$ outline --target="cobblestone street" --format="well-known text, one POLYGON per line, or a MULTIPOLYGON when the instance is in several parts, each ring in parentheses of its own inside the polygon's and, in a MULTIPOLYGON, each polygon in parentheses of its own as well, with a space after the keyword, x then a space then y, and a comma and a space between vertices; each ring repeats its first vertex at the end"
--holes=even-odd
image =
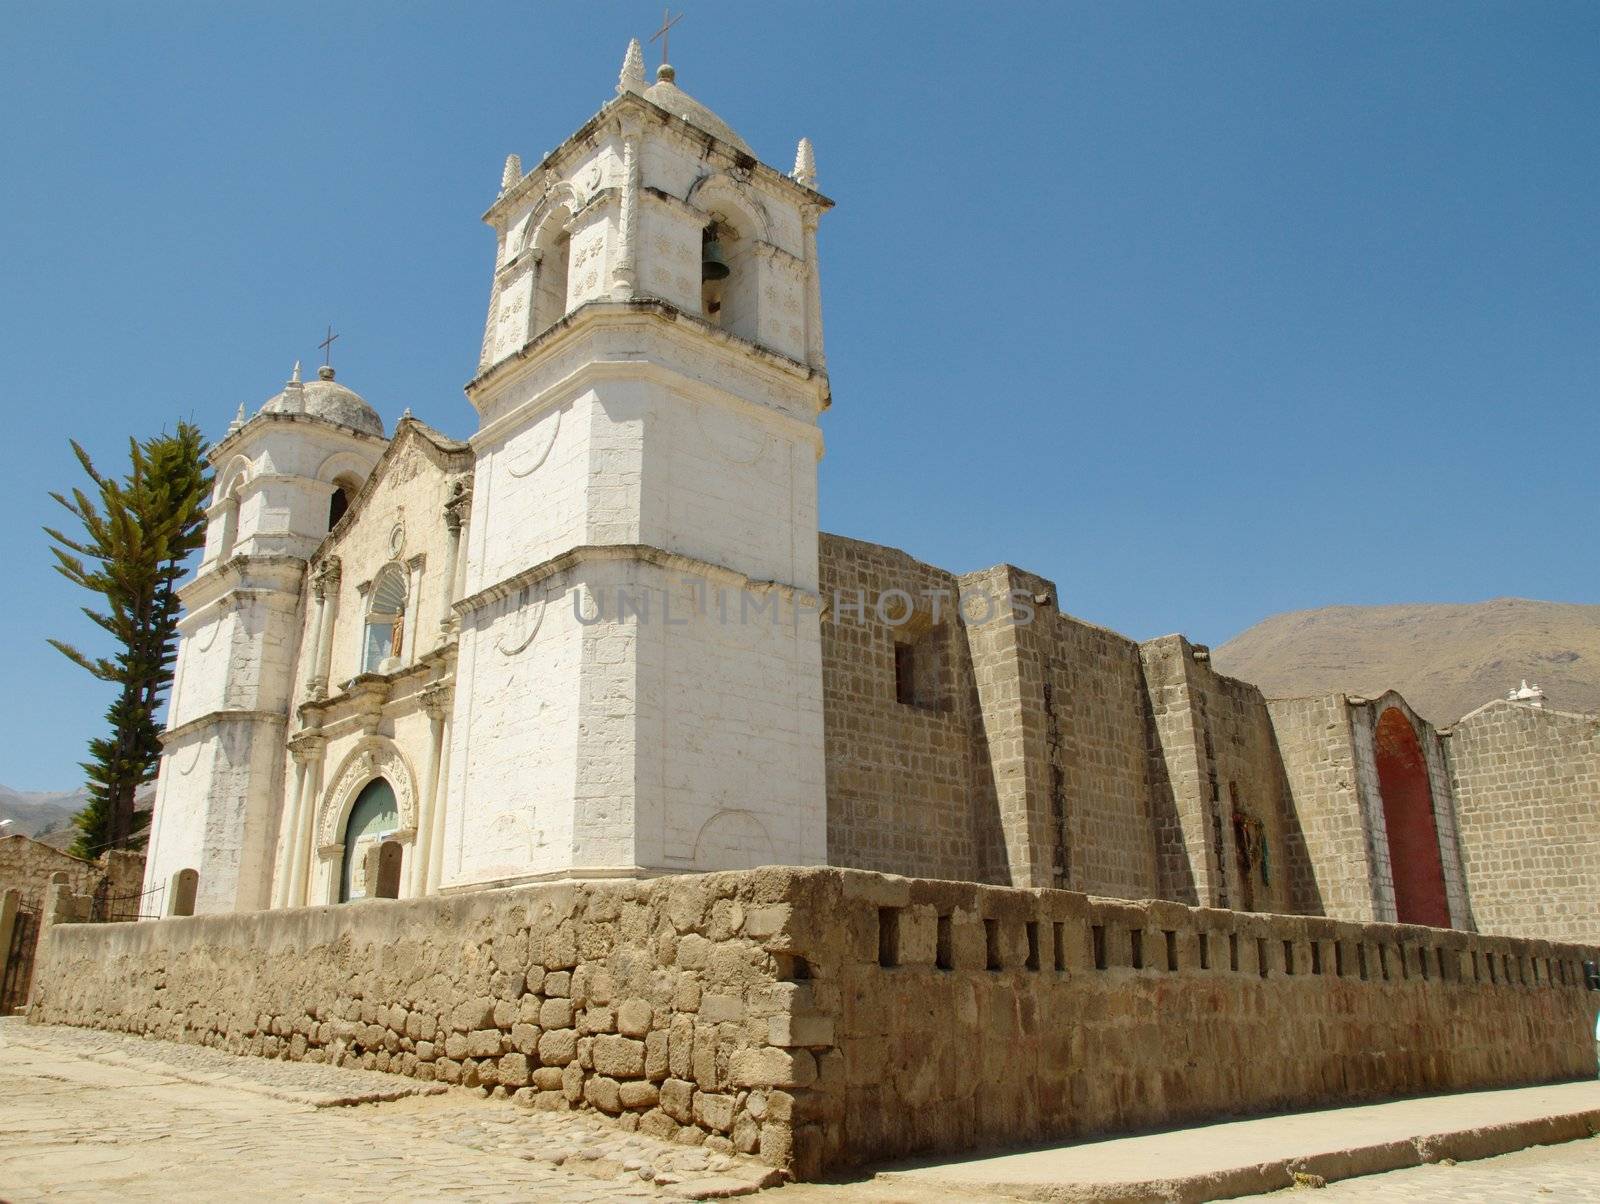
MULTIPOLYGON (((36 1200, 212 1201, 310 1200, 550 1201, 559 1204, 722 1197, 754 1193, 769 1176, 754 1162, 629 1134, 582 1114, 534 1113, 506 1101, 393 1076, 223 1054, 217 1051, 68 1028, 29 1026, 13 1018, 0 1021, 0 1199, 17 1204, 36 1200)), ((1535 1200, 1600 1201, 1599 1137, 1475 1162, 1425 1166, 1334 1183, 1314 1198, 1321 1201, 1521 1203, 1535 1200)), ((942 1186, 867 1179, 856 1183, 790 1185, 762 1193, 777 1204, 975 1204, 1000 1198, 942 1186)), ((1288 1201, 1290 1192, 1249 1198, 1288 1201)))
POLYGON ((0 1196, 9 1201, 52 1200, 395 1200, 499 1201, 537 1198, 562 1204, 749 1193, 765 1175, 754 1162, 656 1142, 575 1114, 532 1113, 511 1103, 386 1075, 238 1057, 199 1047, 150 1042, 82 1030, 40 1027, 0 1020, 0 1196))

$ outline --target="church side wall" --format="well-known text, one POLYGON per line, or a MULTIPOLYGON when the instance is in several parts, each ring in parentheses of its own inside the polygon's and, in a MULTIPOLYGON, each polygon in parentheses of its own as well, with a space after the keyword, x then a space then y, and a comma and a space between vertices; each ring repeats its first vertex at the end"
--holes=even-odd
POLYGON ((1218 815, 1222 837, 1219 853, 1228 887, 1228 905, 1248 911, 1293 912, 1287 873, 1289 845, 1296 838, 1293 815, 1266 701, 1257 686, 1215 673, 1207 662, 1196 662, 1190 674, 1202 706, 1202 731, 1210 736, 1210 755, 1218 799, 1218 815), (1254 831, 1260 846, 1246 849, 1250 879, 1247 885, 1238 844, 1238 818, 1254 831))
POLYGON ((591 1108, 661 1137, 749 1153, 804 1178, 859 1162, 1423 1092, 1478 1089, 1593 1076, 1595 995, 1583 989, 1580 964, 1594 949, 1425 928, 1240 913, 829 869, 774 868, 642 881, 544 884, 453 896, 130 924, 57 926, 47 936, 31 1020, 127 1031, 261 1055, 386 1070, 444 1082, 504 1086, 537 1108, 591 1108))
POLYGON ((1268 700, 1267 707, 1284 771, 1293 819, 1286 849, 1289 891, 1294 912, 1312 915, 1331 915, 1354 920, 1374 919, 1373 870, 1369 862, 1368 839, 1357 782, 1358 767, 1348 708, 1342 695, 1319 698, 1268 700))
MULTIPOLYGON (((835 865, 928 877, 972 880, 981 877, 976 838, 976 781, 981 775, 971 737, 976 699, 970 654, 963 630, 954 622, 955 577, 890 548, 825 534, 821 544, 821 594, 831 608, 821 625, 828 815, 828 863, 835 865), (896 702, 894 627, 877 621, 875 611, 883 590, 902 589, 926 607, 923 591, 942 591, 947 600, 937 634, 938 682, 929 706, 896 702), (859 600, 863 611, 848 610, 859 600)), ((897 599, 890 615, 901 615, 897 599)))
POLYGON ((1057 611, 1054 585, 1042 591, 1051 601, 1038 607, 1033 623, 1045 634, 1051 694, 1038 700, 1046 722, 1046 747, 1064 793, 1068 827, 1068 884, 1076 890, 1128 898, 1162 898, 1149 791, 1144 677, 1137 644, 1121 635, 1057 611))
POLYGON ((1530 934, 1550 939, 1600 942, 1600 731, 1600 719, 1499 701, 1456 723, 1444 745, 1455 794, 1467 889, 1477 926, 1482 932, 1530 934))

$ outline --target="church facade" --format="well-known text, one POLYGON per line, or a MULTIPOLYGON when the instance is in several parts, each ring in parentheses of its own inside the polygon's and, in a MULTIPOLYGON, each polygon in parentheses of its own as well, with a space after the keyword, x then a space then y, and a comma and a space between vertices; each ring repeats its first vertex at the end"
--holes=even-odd
POLYGON ((1208 650, 1177 636, 1139 643, 1061 612, 1054 583, 1007 565, 959 577, 882 546, 818 533, 817 470, 830 391, 821 320, 817 226, 829 207, 805 139, 788 174, 764 164, 726 123, 678 87, 669 66, 649 85, 634 44, 612 102, 529 172, 512 156, 487 215, 497 246, 479 368, 467 388, 479 429, 460 443, 406 414, 390 434, 376 411, 325 367, 236 421, 212 452, 217 481, 202 562, 189 584, 149 848, 147 890, 197 869, 199 911, 232 912, 466 891, 545 879, 637 877, 769 865, 833 865, 920 877, 1591 941, 1600 835, 1593 722, 1510 700, 1436 731, 1396 695, 1277 701, 1210 668, 1208 650), (1505 854, 1536 843, 1541 874, 1505 854))

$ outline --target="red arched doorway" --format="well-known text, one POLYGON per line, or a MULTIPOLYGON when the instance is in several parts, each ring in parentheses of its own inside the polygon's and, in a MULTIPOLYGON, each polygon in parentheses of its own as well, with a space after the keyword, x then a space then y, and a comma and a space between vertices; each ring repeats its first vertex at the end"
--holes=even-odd
POLYGON ((1380 715, 1375 736, 1378 779, 1383 805, 1398 922, 1449 928, 1450 924, 1437 831, 1425 756, 1411 724, 1401 710, 1391 707, 1380 715))

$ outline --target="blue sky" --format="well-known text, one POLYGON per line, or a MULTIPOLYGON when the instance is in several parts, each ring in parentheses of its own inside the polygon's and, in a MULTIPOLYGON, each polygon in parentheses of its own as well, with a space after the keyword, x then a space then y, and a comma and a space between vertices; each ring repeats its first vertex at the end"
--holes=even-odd
MULTIPOLYGON (((678 83, 727 119, 766 160, 787 170, 800 134, 815 140, 822 189, 839 202, 822 227, 824 309, 834 393, 822 471, 823 529, 896 545, 957 572, 1008 560, 1055 579, 1069 611, 1141 638, 1177 630, 1216 644, 1272 612, 1327 604, 1524 597, 1598 602, 1596 408, 1600 369, 1600 8, 1590 4, 740 4, 705 0, 673 31, 678 83)), ((217 438, 240 402, 259 406, 334 323, 336 368, 392 422, 404 408, 458 436, 474 429, 461 387, 473 371, 487 296, 493 237, 480 223, 510 150, 534 162, 609 99, 627 39, 660 22, 657 4, 0 4, 9 49, 0 82, 0 357, 6 365, 0 544, 12 583, 0 668, 7 746, 0 781, 19 788, 69 788, 107 697, 43 643, 48 634, 93 643, 72 588, 50 571, 41 523, 57 521, 45 492, 75 483, 69 435, 114 468, 126 439, 191 415, 217 438)))

